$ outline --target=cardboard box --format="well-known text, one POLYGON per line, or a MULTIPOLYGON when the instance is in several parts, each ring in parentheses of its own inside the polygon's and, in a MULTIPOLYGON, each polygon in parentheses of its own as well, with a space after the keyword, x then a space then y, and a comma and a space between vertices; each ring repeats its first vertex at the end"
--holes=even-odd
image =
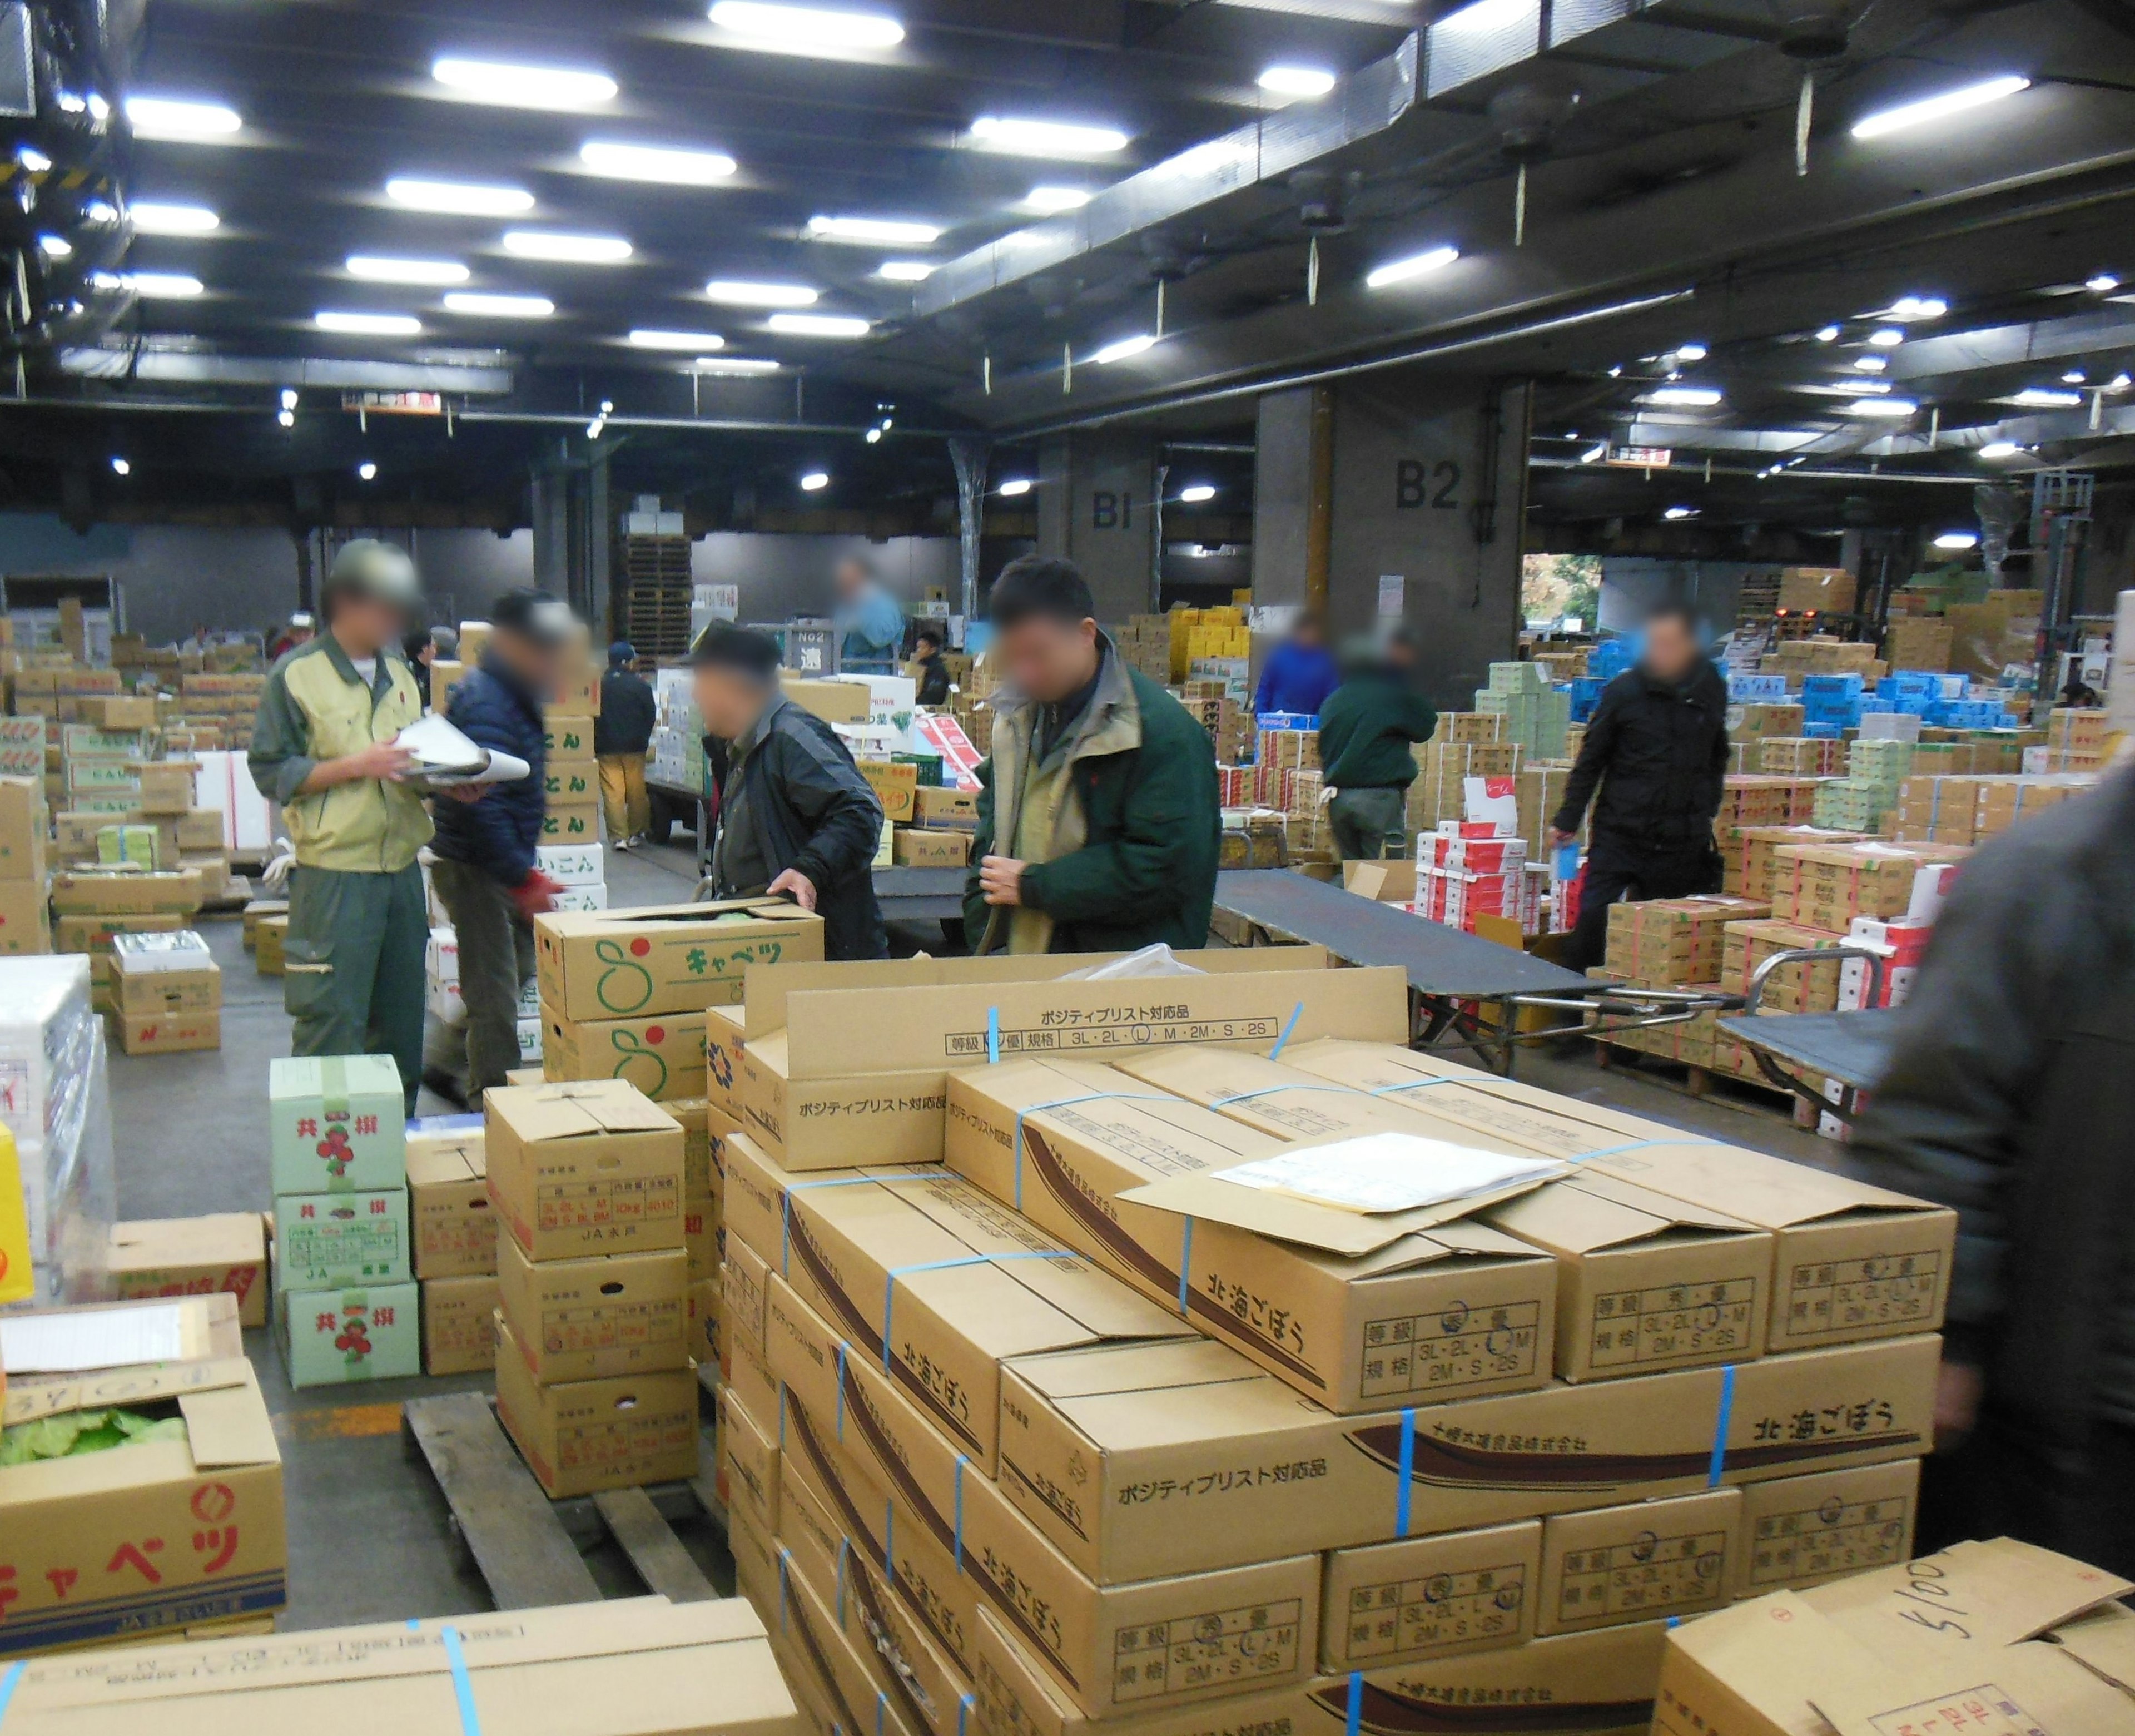
POLYGON ((499 1417, 547 1494, 554 1498, 693 1477, 698 1471, 698 1387, 695 1374, 685 1368, 544 1385, 535 1380, 510 1326, 499 1317, 496 1325, 496 1394, 499 1417))
POLYGON ((1745 1488, 1743 1513, 1744 1547, 1736 1558, 1731 1597, 1738 1599, 1759 1596, 1782 1588, 1800 1589, 1864 1571, 1891 1566, 1910 1559, 1917 1515, 1920 1462, 1910 1459, 1888 1464, 1784 1478, 1745 1488))
POLYGON ((598 807, 599 800, 598 783, 589 752, 583 756, 574 756, 545 766, 543 775, 545 806, 550 810, 598 807))
POLYGON ((724 1192, 724 1141, 739 1128, 738 1121, 704 1098, 667 1100, 662 1107, 682 1125, 685 1138, 685 1190, 686 1198, 717 1198, 724 1192))
POLYGON ((495 1274, 497 1268, 497 1215, 489 1195, 482 1136, 478 1132, 466 1144, 409 1139, 407 1161, 414 1271, 423 1280, 495 1274))
POLYGON ((56 914, 97 915, 159 914, 191 914, 200 908, 203 890, 199 874, 188 870, 100 872, 69 870, 54 874, 51 881, 52 905, 56 914))
POLYGON ((870 691, 865 682, 800 678, 782 673, 781 686, 783 696, 818 717, 833 724, 865 725, 869 720, 870 691))
POLYGON ((183 852, 211 852, 224 849, 227 842, 224 827, 224 816, 219 809, 190 809, 176 816, 174 832, 178 849, 183 852))
POLYGON ((1222 1113, 1155 1093, 1118 1069, 1035 1061, 972 1069, 952 1077, 946 1154, 951 1167, 1150 1296, 1177 1310, 1183 1295, 1190 1321, 1332 1410, 1353 1412, 1542 1385, 1550 1378, 1556 1307, 1555 1263, 1532 1246, 1462 1215, 1492 1198, 1370 1216, 1209 1179, 1211 1172, 1290 1149, 1222 1113))
POLYGON ((499 1304, 500 1286, 495 1274, 475 1274, 425 1279, 420 1283, 424 1373, 434 1376, 493 1370, 496 1353, 494 1317, 499 1304))
POLYGON ((738 1094, 742 1123, 765 1152, 789 1169, 806 1171, 864 1165, 939 1161, 947 1099, 946 1070, 939 1066, 892 1072, 850 1074, 821 1079, 792 1078, 788 1033, 778 1029, 753 1040, 738 1053, 738 1094))
POLYGON ((145 761, 133 767, 139 781, 138 807, 148 815, 179 815, 192 808, 198 766, 194 761, 145 761))
POLYGON ((141 968, 147 961, 122 947, 114 948, 113 982, 120 1013, 130 1016, 172 1016, 218 1012, 222 1006, 221 972, 210 958, 198 967, 179 969, 141 968))
POLYGON ((271 1174, 275 1195, 382 1190, 404 1186, 405 1100, 397 1065, 390 1056, 371 1055, 320 1058, 288 1057, 270 1061, 269 1092, 271 1174))
POLYGON ((41 880, 46 869, 46 836, 47 812, 41 783, 30 778, 0 777, 0 880, 41 880))
POLYGON ((293 1389, 411 1376, 420 1372, 421 1336, 418 1287, 412 1281, 359 1288, 307 1291, 278 1290, 274 1302, 277 1336, 293 1389))
POLYGON ((688 1278, 685 1257, 679 1249, 601 1256, 588 1258, 531 1262, 508 1239, 499 1249, 500 1307, 530 1375, 545 1384, 688 1368, 688 1278))
POLYGON ((926 1736, 927 1725, 913 1724, 879 1683, 879 1657, 873 1637, 857 1643, 840 1626, 836 1604, 809 1583, 808 1576, 796 1566, 794 1553, 782 1540, 774 1544, 778 1561, 775 1597, 768 1609, 779 1648, 793 1658, 787 1671, 812 1678, 816 1691, 825 1698, 833 1730, 869 1729, 881 1736, 926 1736))
POLYGON ((1285 1050, 1292 1064, 1348 1085, 1425 1102, 1432 1113, 1524 1149, 1579 1161, 1582 1174, 1605 1174, 1694 1206, 1745 1222, 1774 1234, 1774 1271, 1767 1348, 1774 1351, 1937 1331, 1944 1314, 1956 1220, 1950 1210, 1787 1161, 1689 1136, 1663 1124, 1520 1084, 1395 1046, 1329 1043, 1285 1050))
POLYGON ((968 863, 972 839, 971 832, 947 830, 935 832, 907 827, 898 829, 893 840, 893 859, 898 866, 963 867, 968 863))
POLYGON ((617 1079, 494 1089, 485 1093, 487 1165, 492 1201, 505 1233, 535 1261, 682 1247, 683 1138, 680 1125, 633 1087, 617 1079))
POLYGON ((276 1196, 274 1215, 275 1278, 280 1289, 312 1291, 335 1288, 364 1288, 406 1283, 412 1276, 408 1194, 403 1187, 375 1191, 276 1196))
POLYGON ((684 1216, 684 1248, 689 1278, 692 1284, 709 1280, 715 1277, 719 1262, 719 1246, 724 1239, 721 1200, 715 1197, 694 1197, 685 1195, 684 1216))
POLYGON ((693 1281, 690 1286, 688 1320, 690 1354, 703 1370, 719 1370, 729 1360, 724 1334, 722 1284, 715 1268, 714 1277, 703 1281, 693 1281))
POLYGON ((553 1080, 615 1079, 626 1080, 655 1101, 703 1097, 706 1089, 704 1018, 703 1012, 669 1012, 630 1019, 575 1021, 543 1004, 541 1061, 545 1078, 553 1080))
POLYGON ((540 837, 543 846, 567 846, 597 844, 600 838, 600 811, 597 800, 574 805, 552 805, 544 808, 540 837))
MULTIPOLYGON (((0 1633, 0 1658, 102 1642, 195 1622, 269 1613, 286 1604, 286 1551, 279 1451, 254 1370, 241 1355, 65 1377, 18 1372, 7 1387, 7 1419, 12 1424, 118 1404, 139 1413, 183 1418, 183 1439, 134 1442, 119 1450, 0 1467, 0 1534, 6 1535, 11 1597, 0 1633)), ((12 1714, 45 1704, 50 1682, 73 1674, 69 1665, 53 1660, 17 1679, 12 1714)), ((23 1722, 22 1728, 60 1729, 56 1717, 23 1722)))
POLYGON ((1526 1643, 1532 1639, 1544 1528, 1538 1520, 1334 1552, 1325 1561, 1320 1667, 1334 1673, 1428 1661, 1526 1643))
POLYGON ((767 1531, 775 1530, 782 1491, 780 1478, 781 1455, 777 1443, 778 1417, 775 1409, 768 1417, 761 1417, 738 1383, 723 1385, 718 1396, 722 1475, 729 1507, 743 1512, 767 1531))
POLYGON ((746 968, 787 959, 821 959, 821 919, 783 900, 742 900, 538 917, 535 923, 541 1001, 565 1016, 583 1021, 702 1010, 710 1004, 739 1001, 746 968))
POLYGON ((1036 1224, 1000 1209, 980 1191, 937 1170, 853 1176, 829 1188, 794 1180, 740 1134, 729 1142, 726 1224, 729 1243, 742 1240, 865 1355, 874 1357, 929 1418, 989 1477, 997 1466, 1002 1360, 1031 1352, 1135 1339, 1192 1336, 1188 1324, 1134 1293, 1080 1256, 1061 1249, 1036 1224))
POLYGON ((1729 1599, 1736 1560, 1743 1552, 1742 1491, 1725 1487, 1694 1495, 1552 1517, 1545 1523, 1535 1626, 1542 1636, 1672 1617, 1681 1618, 1718 1607, 1729 1599))
POLYGON ((588 715, 552 713, 544 715, 544 744, 545 759, 550 762, 590 761, 594 758, 594 719, 588 715))
POLYGON ((157 721, 156 700, 152 696, 104 696, 83 701, 82 709, 85 720, 100 730, 109 731, 128 731, 154 729, 157 721))
MULTIPOLYGON (((53 950, 53 933, 44 885, 40 880, 0 880, 0 956, 22 956, 47 953, 53 950)), ((174 928, 180 919, 172 918, 174 928)))
POLYGON ((723 1321, 733 1349, 753 1355, 761 1362, 768 1360, 766 1336, 767 1298, 771 1269, 766 1262, 737 1236, 727 1238, 720 1274, 723 1321))
POLYGON ((111 1225, 104 1264, 115 1295, 122 1300, 225 1292, 237 1298, 240 1322, 246 1328, 267 1325, 269 1272, 264 1221, 259 1213, 229 1213, 178 1219, 136 1220, 111 1225))
POLYGON ((977 792, 934 786, 922 786, 915 789, 913 816, 917 826, 933 831, 956 830, 975 832, 978 824, 977 792))
POLYGON ((903 826, 911 822, 915 807, 918 767, 913 763, 863 758, 857 760, 857 768, 881 803, 886 819, 903 826))
MULTIPOLYGON (((739 1088, 740 1059, 746 1035, 746 1011, 741 1003, 729 1003, 706 1008, 707 1084, 706 1094, 709 1105, 738 1124, 742 1116, 739 1088)), ((764 967, 767 977, 799 967, 764 967)))
POLYGON ((220 1049, 220 1012, 211 1011, 201 1012, 178 1012, 140 1015, 120 1013, 118 1021, 119 1047, 128 1055, 193 1052, 220 1049))

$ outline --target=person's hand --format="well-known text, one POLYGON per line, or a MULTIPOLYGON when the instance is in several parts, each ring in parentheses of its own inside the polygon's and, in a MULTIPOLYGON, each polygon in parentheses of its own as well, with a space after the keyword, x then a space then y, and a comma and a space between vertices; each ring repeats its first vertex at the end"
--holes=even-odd
POLYGON ((1968 1364, 1944 1360, 1939 1372, 1934 1414, 1935 1451, 1952 1451, 1970 1433, 1976 1422, 1984 1386, 1982 1370, 1968 1364))
POLYGON ((1566 832, 1552 826, 1548 830, 1548 841, 1553 851, 1566 843, 1575 841, 1577 836, 1576 832, 1566 832))
POLYGON ((810 879, 796 870, 789 869, 782 872, 768 885, 767 895, 789 893, 801 909, 811 912, 816 911, 818 901, 817 888, 810 879))
POLYGON ((399 782, 415 764, 413 752, 390 742, 373 744, 348 756, 346 762, 354 778, 399 782))
POLYGON ((562 890, 561 884, 537 869, 530 871, 519 886, 512 890, 511 895, 520 914, 529 920, 554 909, 556 895, 562 890))
POLYGON ((470 784, 454 784, 435 790, 433 793, 466 805, 471 805, 483 799, 492 786, 470 784))
POLYGON ((1019 860, 990 855, 982 860, 980 875, 981 890, 986 904, 999 906, 1019 906, 1022 904, 1020 882, 1026 865, 1019 860))

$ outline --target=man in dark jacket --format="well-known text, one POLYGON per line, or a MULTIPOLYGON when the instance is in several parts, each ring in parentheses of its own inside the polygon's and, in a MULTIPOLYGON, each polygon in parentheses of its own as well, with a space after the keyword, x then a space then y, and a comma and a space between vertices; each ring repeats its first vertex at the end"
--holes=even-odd
POLYGON ((574 623, 567 605, 546 593, 521 589, 504 594, 491 609, 491 632, 478 666, 456 690, 447 715, 450 722, 480 745, 526 761, 530 776, 493 787, 477 804, 440 803, 436 815, 434 885, 453 921, 458 944, 461 992, 466 1014, 466 1099, 472 1104, 518 1065, 517 1010, 524 986, 535 973, 531 919, 550 908, 559 885, 535 867, 545 803, 544 705, 556 685, 574 623))
POLYGON ((1626 896, 1642 900, 1674 898, 1720 890, 1723 867, 1711 832, 1723 794, 1728 759, 1726 681, 1701 649, 1697 618, 1687 608, 1667 604, 1648 618, 1640 661, 1608 684, 1590 721, 1552 830, 1557 843, 1574 837, 1599 784, 1577 924, 1564 963, 1577 971, 1600 965, 1605 955, 1609 905, 1626 896))
POLYGON ((1159 942, 1186 948, 1206 944, 1219 854, 1221 821, 1212 742, 1203 728, 1162 687, 1128 667, 1097 625, 1091 589, 1072 562, 1027 555, 1005 567, 990 593, 993 651, 1010 686, 995 697, 991 758, 978 768, 982 786, 965 899, 966 934, 975 953, 1128 951, 1159 942))
POLYGON ((1321 703, 1318 741, 1325 786, 1336 791, 1328 815, 1341 860, 1377 860, 1389 853, 1404 856, 1406 793, 1418 772, 1411 746, 1430 738, 1436 725, 1436 713, 1414 686, 1415 644, 1406 629, 1397 628, 1382 643, 1360 648, 1345 678, 1321 703))
POLYGON ((1926 1462, 1920 1523, 1922 1552, 1964 1537, 2015 1536, 2124 1575, 2135 1571, 2135 769, 2120 769, 2094 792, 2051 808, 1992 841, 1960 869, 1900 1021, 1895 1054, 1857 1127, 1852 1152, 1867 1181, 1955 1208, 1959 1215, 1937 1407, 1937 1452, 1926 1462))
POLYGON ((886 938, 871 872, 884 817, 879 801, 830 725, 784 696, 778 688, 779 650, 767 633, 714 621, 699 635, 690 651, 695 700, 708 730, 707 754, 715 764, 724 759, 710 870, 699 896, 722 899, 784 894, 824 919, 825 958, 834 960, 885 957, 886 938))
POLYGON ((922 625, 915 633, 916 704, 932 708, 947 707, 951 699, 951 682, 948 670, 942 656, 942 642, 939 628, 922 625))
POLYGON ((646 754, 657 715, 653 689, 634 672, 635 647, 626 640, 610 645, 608 667, 603 676, 600 711, 595 720, 594 741, 604 820, 610 841, 619 849, 627 850, 651 832, 651 807, 646 781, 646 754))

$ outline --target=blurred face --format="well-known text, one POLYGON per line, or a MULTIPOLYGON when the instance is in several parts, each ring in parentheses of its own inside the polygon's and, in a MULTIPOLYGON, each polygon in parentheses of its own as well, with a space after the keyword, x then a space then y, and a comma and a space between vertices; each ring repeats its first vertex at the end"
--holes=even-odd
POLYGON ((857 561, 845 560, 839 563, 835 571, 834 577, 838 594, 841 599, 850 602, 858 597, 867 587, 869 576, 865 567, 857 561))
POLYGON ((740 737, 756 720, 770 699, 770 688, 743 672, 720 667, 697 667, 693 673, 694 697, 708 733, 729 741, 740 737))
POLYGON ((562 647, 548 646, 525 635, 507 630, 493 631, 490 643, 506 665, 535 691, 551 700, 559 687, 564 657, 562 647))
POLYGON ((354 656, 370 656, 390 643, 397 643, 404 630, 402 613, 396 605, 373 598, 352 594, 343 596, 336 604, 331 628, 336 638, 354 656))
POLYGON ((993 647, 1010 682, 1024 694, 1042 703, 1055 703, 1068 697, 1088 682, 1098 667, 1097 625, 1092 618, 1072 623, 1038 616, 1001 630, 995 637, 993 647))
POLYGON ((1297 620, 1292 628, 1292 638, 1300 644, 1310 647, 1319 645, 1324 640, 1324 633, 1318 620, 1306 616, 1297 620))
POLYGON ((1688 623, 1680 616, 1665 615, 1654 618, 1645 628, 1646 641, 1643 662, 1648 672, 1663 682, 1680 681, 1692 672, 1702 652, 1688 623))

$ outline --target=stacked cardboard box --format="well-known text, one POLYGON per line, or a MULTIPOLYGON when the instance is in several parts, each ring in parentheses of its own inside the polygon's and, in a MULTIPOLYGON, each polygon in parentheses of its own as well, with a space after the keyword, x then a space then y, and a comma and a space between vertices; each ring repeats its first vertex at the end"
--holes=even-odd
POLYGON ((1605 966, 1610 976, 1647 987, 1688 986, 1718 982, 1721 971, 1724 929, 1730 923, 1762 920, 1773 914, 1769 904, 1721 895, 1671 900, 1618 903, 1610 908, 1605 966))
MULTIPOLYGON (((1729 706, 1726 725, 1731 742, 1759 743, 1799 736, 1803 722, 1803 710, 1799 704, 1774 700, 1747 701, 1729 706)), ((1769 769, 1791 769, 1785 768, 1760 768, 1769 769)))
POLYGON ((110 1229, 104 1264, 114 1296, 123 1300, 225 1293, 235 1297, 240 1326, 264 1328, 269 1323, 269 1267, 264 1217, 257 1212, 236 1212, 178 1219, 136 1220, 115 1224, 110 1229))
POLYGON ((1816 784, 1813 778, 1766 774, 1730 774, 1726 775, 1716 825, 1721 828, 1750 828, 1789 825, 1803 820, 1813 803, 1816 784))
POLYGON ((277 1059, 269 1064, 270 1161, 274 1195, 276 1331, 292 1386, 301 1388, 414 1375, 420 1371, 419 1297, 413 1278, 404 1092, 397 1065, 388 1055, 277 1059))
POLYGON ((187 928, 204 900, 201 875, 194 870, 145 871, 123 870, 61 870, 51 877, 55 948, 58 952, 90 954, 96 1011, 112 1013, 117 1010, 112 958, 114 936, 122 933, 171 933, 187 928))
POLYGON ((1884 639, 1884 657, 1894 670, 1946 672, 1949 669, 1953 644, 1953 629, 1949 621, 1934 616, 1900 617, 1891 621, 1884 639))
MULTIPOLYGON (((1722 988, 1734 994, 1747 994, 1756 970, 1775 954, 1790 950, 1834 948, 1844 943, 1843 934, 1786 921, 1771 920, 1731 924, 1724 932, 1720 982, 1722 988)), ((1837 1010, 1841 961, 1828 963, 1803 960, 1778 967, 1766 981, 1760 1005, 1776 1012, 1832 1011, 1837 1010)))
POLYGON ((1801 677, 1813 674, 1856 674, 1871 682, 1887 672, 1888 666, 1876 658, 1874 646, 1818 636, 1803 639, 1783 641, 1762 657, 1760 667, 1765 672, 1779 673, 1787 678, 1790 689, 1798 689, 1801 677))
POLYGON ((1740 828, 1737 834, 1721 837, 1725 875, 1724 890, 1731 895, 1769 903, 1774 890, 1777 848, 1785 844, 1857 841, 1870 835, 1863 832, 1822 828, 1799 823, 1793 826, 1740 828))
POLYGON ((2085 793, 2096 786, 2096 776, 2081 773, 2037 776, 1913 777, 1902 786, 1897 814, 1897 836, 1905 842, 1980 843, 2028 817, 2085 793))
POLYGON ((1123 625, 1111 629, 1114 645, 1129 667, 1159 685, 1169 685, 1174 679, 1171 653, 1172 630, 1169 620, 1164 615, 1140 614, 1132 617, 1123 625))
POLYGON ((680 1123, 622 1079, 493 1089, 484 1094, 487 1182, 499 1225, 496 1360, 499 1416, 545 1490, 555 1497, 693 1477, 698 1467, 697 1386, 690 1363, 688 1259, 685 1236, 685 1138, 680 1123))
MULTIPOLYGON (((1414 750, 1421 761, 1421 774, 1409 787, 1405 819, 1411 832, 1432 830, 1443 821, 1464 818, 1466 781, 1470 778, 1516 777, 1524 761, 1524 749, 1517 742, 1462 739, 1457 735, 1441 739, 1438 736, 1414 750)), ((1441 733, 1449 719, 1440 718, 1441 733)))
POLYGON ((112 941, 112 997, 119 1048, 128 1055, 210 1050, 220 1048, 221 974, 203 938, 193 930, 115 934, 112 941))
POLYGON ((2048 715, 2045 771, 2051 773, 2094 772, 2103 770, 2108 761, 2111 735, 2109 715, 2101 709, 2055 707, 2048 715))
POLYGON ((48 820, 41 772, 36 777, 0 777, 0 957, 50 953, 52 943, 46 883, 48 820))
POLYGON ((499 1302, 496 1213, 488 1195, 482 1116, 477 1113, 428 1118, 408 1123, 405 1152, 413 1271, 420 1294, 423 1371, 433 1376, 494 1368, 494 1316, 499 1302))
POLYGON ((1758 742, 1758 770, 1763 773, 1799 778, 1814 778, 1842 775, 1846 767, 1847 744, 1837 739, 1820 739, 1794 736, 1772 736, 1758 742))
POLYGON ((143 701, 152 714, 148 725, 109 729, 91 721, 60 724, 61 798, 68 811, 121 814, 142 808, 139 764, 154 753, 158 738, 152 725, 152 701, 143 701))
POLYGON ((190 672, 179 676, 177 715, 189 728, 214 731, 218 739, 212 744, 200 742, 196 744, 240 751, 249 747, 266 678, 264 672, 190 672))
POLYGON ((1886 920, 1905 914, 1915 902, 1916 882, 1923 868, 1960 861, 1971 852, 1967 846, 1933 844, 1896 846, 1871 841, 1850 843, 1786 845, 1777 847, 1771 915, 1779 920, 1842 934, 1849 932, 1858 917, 1886 920))
POLYGON ((1564 756, 1566 731, 1570 723, 1570 690, 1552 686, 1542 668, 1531 661, 1494 662, 1489 666, 1489 686, 1475 692, 1476 712, 1503 718, 1500 740, 1518 744, 1527 758, 1558 759, 1564 756))
POLYGON ((1540 861, 1549 854, 1549 836, 1552 819, 1562 802, 1572 765, 1570 760, 1532 760, 1520 766, 1516 780, 1517 830, 1527 846, 1531 859, 1540 861))

